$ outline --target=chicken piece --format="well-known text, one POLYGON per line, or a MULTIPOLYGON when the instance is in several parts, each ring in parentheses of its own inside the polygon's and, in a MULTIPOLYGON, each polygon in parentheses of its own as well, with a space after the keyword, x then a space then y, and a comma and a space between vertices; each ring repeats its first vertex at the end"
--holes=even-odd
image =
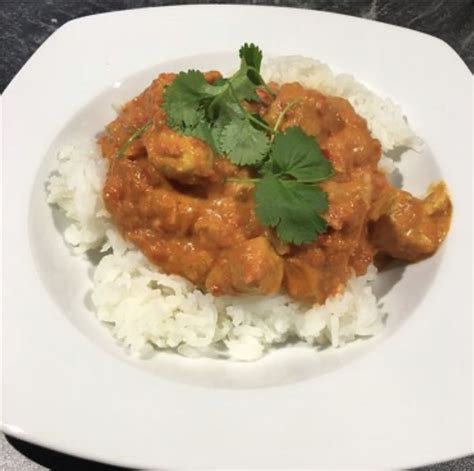
POLYGON ((142 219, 150 222, 153 229, 161 233, 168 233, 175 236, 184 236, 188 234, 199 215, 201 207, 200 201, 196 198, 164 188, 160 188, 145 192, 139 201, 136 210, 140 215, 142 219))
POLYGON ((216 261, 207 275, 205 282, 205 286, 206 290, 215 296, 230 295, 235 295, 239 293, 234 288, 232 284, 232 278, 231 276, 229 259, 222 253, 216 261))
POLYGON ((315 243, 299 248, 295 254, 285 258, 285 266, 284 285, 291 297, 304 302, 322 304, 329 297, 343 291, 347 280, 352 276, 354 269, 351 265, 351 252, 357 248, 357 240, 352 242, 352 237, 344 234, 340 231, 329 231, 329 233, 322 235, 315 243))
POLYGON ((275 252, 269 242, 265 237, 261 236, 246 241, 236 246, 231 252, 229 257, 231 278, 233 286, 238 292, 258 294, 272 294, 278 292, 283 278, 283 260, 275 252))
POLYGON ((210 147, 199 139, 189 136, 184 136, 166 127, 159 129, 152 129, 144 134, 142 140, 146 148, 150 162, 168 178, 186 184, 197 184, 202 182, 213 175, 213 153, 210 147))
POLYGON ((243 241, 250 238, 259 236, 263 230, 255 215, 253 202, 242 202, 230 197, 223 197, 214 199, 202 212, 193 227, 193 234, 202 246, 210 249, 215 248, 230 248, 243 241))
POLYGON ((291 297, 302 302, 316 302, 320 303, 324 302, 326 295, 322 287, 322 282, 324 278, 324 274, 319 270, 311 266, 303 261, 296 258, 290 258, 285 261, 284 284, 286 290, 291 297))
POLYGON ((322 182, 321 187, 328 195, 329 207, 325 215, 325 218, 329 226, 337 230, 342 229, 345 225, 356 222, 364 221, 369 208, 371 204, 373 190, 372 175, 370 171, 366 169, 357 169, 347 175, 338 175, 326 181, 322 182), (360 208, 363 208, 362 213, 360 208))
POLYGON ((435 218, 438 225, 438 238, 440 244, 444 239, 449 229, 452 211, 452 204, 446 186, 444 182, 438 182, 430 186, 428 194, 423 202, 424 208, 426 212, 430 217, 435 218))
POLYGON ((222 78, 222 74, 219 71, 213 70, 209 71, 204 73, 204 77, 207 82, 211 84, 214 84, 217 80, 222 78))
POLYGON ((206 289, 215 295, 234 294, 240 293, 270 295, 279 291, 283 277, 283 259, 276 254, 267 239, 262 236, 242 242, 225 253, 212 268, 206 280, 206 289))
POLYGON ((137 245, 150 260, 161 268, 165 273, 181 275, 196 285, 200 285, 214 262, 215 257, 213 253, 197 247, 191 242, 185 239, 176 238, 174 239, 167 239, 157 238, 156 233, 152 230, 144 228, 127 232, 127 239, 137 245))
POLYGON ((143 215, 140 206, 141 195, 150 189, 167 188, 169 189, 170 185, 162 175, 150 164, 146 158, 141 158, 136 160, 122 159, 116 159, 111 163, 103 191, 103 197, 107 209, 112 215, 115 221, 120 221, 121 230, 128 230, 143 226, 143 215))
POLYGON ((333 115, 329 117, 327 113, 327 100, 325 96, 317 91, 305 89, 301 84, 295 82, 282 85, 276 97, 271 104, 263 117, 272 127, 276 124, 282 112, 288 105, 293 104, 287 111, 280 125, 280 130, 284 130, 291 127, 297 126, 302 127, 305 132, 310 135, 315 136, 320 140, 324 140, 328 134, 328 127, 332 128, 342 128, 343 122, 332 121, 333 115), (327 126, 325 121, 328 117, 332 122, 327 126))
POLYGON ((344 98, 327 96, 328 108, 343 124, 342 129, 332 128, 328 127, 330 134, 326 141, 321 143, 321 147, 326 153, 337 171, 344 172, 350 171, 353 168, 368 165, 373 168, 375 168, 381 156, 381 144, 377 139, 373 138, 369 131, 366 120, 354 112, 354 107, 344 98))
POLYGON ((386 192, 373 207, 370 218, 372 222, 370 228, 370 240, 378 250, 394 258, 414 262, 433 254, 444 239, 449 228, 451 213, 451 203, 445 187, 443 183, 439 183, 431 188, 427 197, 423 200, 414 197, 407 192, 393 189, 386 192))
POLYGON ((354 248, 352 252, 349 260, 349 264, 353 269, 356 275, 360 276, 365 274, 369 265, 372 263, 376 254, 376 250, 375 249, 368 239, 368 232, 366 223, 365 223, 357 244, 354 248))

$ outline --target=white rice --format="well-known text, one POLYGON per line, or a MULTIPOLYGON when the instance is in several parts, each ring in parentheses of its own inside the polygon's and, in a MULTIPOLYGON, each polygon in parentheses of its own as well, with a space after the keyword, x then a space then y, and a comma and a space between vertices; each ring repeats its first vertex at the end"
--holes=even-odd
MULTIPOLYGON (((284 344, 288 340, 298 340, 313 346, 341 346, 357 338, 374 335, 383 327, 382 316, 370 286, 376 275, 375 267, 370 267, 365 276, 351 278, 344 293, 328 299, 323 306, 310 306, 295 302, 285 295, 217 298, 200 291, 181 277, 162 273, 144 257, 142 253, 124 240, 112 224, 103 202, 101 194, 107 172, 107 162, 101 158, 98 151, 85 151, 68 146, 59 153, 57 171, 48 181, 48 202, 59 206, 71 222, 63 235, 77 255, 99 247, 104 254, 93 274, 92 298, 98 318, 110 325, 113 335, 133 354, 145 357, 157 349, 170 349, 187 356, 225 357, 235 360, 249 361, 257 359, 273 347, 284 344)), ((348 75, 334 75, 326 64, 299 57, 290 57, 271 61, 264 68, 265 79, 279 82, 298 81, 307 87, 315 88, 327 93, 343 96, 351 102, 359 114, 366 118, 373 135, 380 140, 385 151, 401 146, 416 146, 416 137, 408 126, 399 108, 388 99, 382 99, 348 75)), ((393 162, 385 157, 380 166, 389 172, 393 169, 393 162)))

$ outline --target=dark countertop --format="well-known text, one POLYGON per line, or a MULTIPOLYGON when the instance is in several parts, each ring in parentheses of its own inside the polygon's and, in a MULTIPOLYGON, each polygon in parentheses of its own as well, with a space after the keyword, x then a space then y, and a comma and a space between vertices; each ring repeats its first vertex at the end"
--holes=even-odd
POLYGON ((74 18, 109 11, 146 6, 198 3, 236 3, 289 6, 316 9, 352 15, 380 21, 410 28, 436 36, 444 40, 454 48, 473 72, 474 68, 474 0, 320 0, 306 1, 292 0, 202 1, 134 0, 0 0, 0 15, 2 50, 0 57, 0 90, 3 90, 26 61, 48 36, 64 23, 74 18))
MULTIPOLYGON (((58 28, 71 19, 92 14, 123 9, 162 5, 200 3, 232 3, 274 5, 308 8, 347 14, 407 27, 439 37, 452 46, 464 60, 470 69, 474 71, 474 0, 320 0, 308 1, 286 0, 208 1, 113 0, 0 0, 0 30, 1 44, 0 67, 0 89, 4 90, 10 81, 41 43, 58 28)), ((0 439, 0 469, 29 471, 44 469, 67 470, 106 470, 123 469, 91 462, 54 452, 1 434, 0 439)), ((419 470, 452 471, 465 471, 474 469, 474 456, 424 468, 419 470)))

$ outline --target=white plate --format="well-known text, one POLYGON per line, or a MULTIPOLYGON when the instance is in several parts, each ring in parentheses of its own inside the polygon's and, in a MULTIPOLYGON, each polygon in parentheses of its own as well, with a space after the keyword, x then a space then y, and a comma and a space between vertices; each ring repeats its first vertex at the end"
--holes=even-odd
POLYGON ((470 107, 471 75, 457 55, 443 41, 409 30, 339 15, 291 9, 236 6, 186 6, 126 11, 83 18, 64 25, 43 44, 8 87, 4 94, 3 265, 3 385, 4 389, 3 430, 22 439, 92 459, 143 468, 235 467, 401 468, 458 457, 472 452, 471 427, 471 243, 471 146, 472 119, 470 107), (158 71, 199 66, 227 70, 234 62, 237 48, 245 41, 255 41, 267 55, 299 54, 319 58, 340 71, 350 72, 375 90, 400 102, 415 131, 428 143, 423 154, 402 160, 408 188, 419 192, 431 179, 442 177, 450 187, 454 204, 453 225, 443 249, 430 260, 384 275, 385 303, 391 313, 384 335, 377 340, 332 352, 316 352, 296 348, 280 351, 254 364, 237 364, 207 360, 193 361, 165 354, 147 362, 128 359, 87 308, 87 263, 71 257, 63 242, 44 196, 44 179, 52 167, 55 150, 64 143, 89 138, 114 115, 109 103, 118 103, 138 92, 158 71))

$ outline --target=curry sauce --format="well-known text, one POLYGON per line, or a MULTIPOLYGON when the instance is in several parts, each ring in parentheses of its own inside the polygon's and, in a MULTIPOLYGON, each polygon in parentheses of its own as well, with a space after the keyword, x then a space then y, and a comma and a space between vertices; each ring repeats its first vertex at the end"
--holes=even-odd
MULTIPOLYGON (((99 139, 103 157, 109 159, 110 165, 103 193, 106 206, 122 235, 137 246, 148 258, 166 273, 180 275, 214 295, 260 294, 267 295, 283 291, 298 301, 322 303, 330 296, 342 291, 351 276, 364 274, 377 254, 411 262, 423 259, 436 251, 448 232, 452 208, 444 182, 433 185, 424 199, 419 199, 391 185, 377 166, 381 157, 381 145, 370 133, 365 120, 357 114, 347 100, 304 88, 299 83, 271 84, 276 96, 267 96, 252 110, 272 127, 288 103, 297 103, 285 114, 280 126, 281 131, 297 126, 316 138, 325 156, 332 164, 336 174, 320 186, 328 194, 329 208, 324 217, 328 224, 328 230, 311 243, 298 246, 279 241, 273 230, 262 226, 255 214, 254 185, 234 180, 253 176, 251 167, 237 167, 196 137, 182 135, 168 127, 166 113, 161 107, 165 87, 174 80, 175 74, 162 74, 140 95, 125 105, 118 117, 109 125, 99 139), (151 121, 152 125, 125 150, 123 158, 117 158, 118 152, 137 128, 151 121)), ((219 77, 218 72, 208 72, 206 78, 210 83, 219 77)))

